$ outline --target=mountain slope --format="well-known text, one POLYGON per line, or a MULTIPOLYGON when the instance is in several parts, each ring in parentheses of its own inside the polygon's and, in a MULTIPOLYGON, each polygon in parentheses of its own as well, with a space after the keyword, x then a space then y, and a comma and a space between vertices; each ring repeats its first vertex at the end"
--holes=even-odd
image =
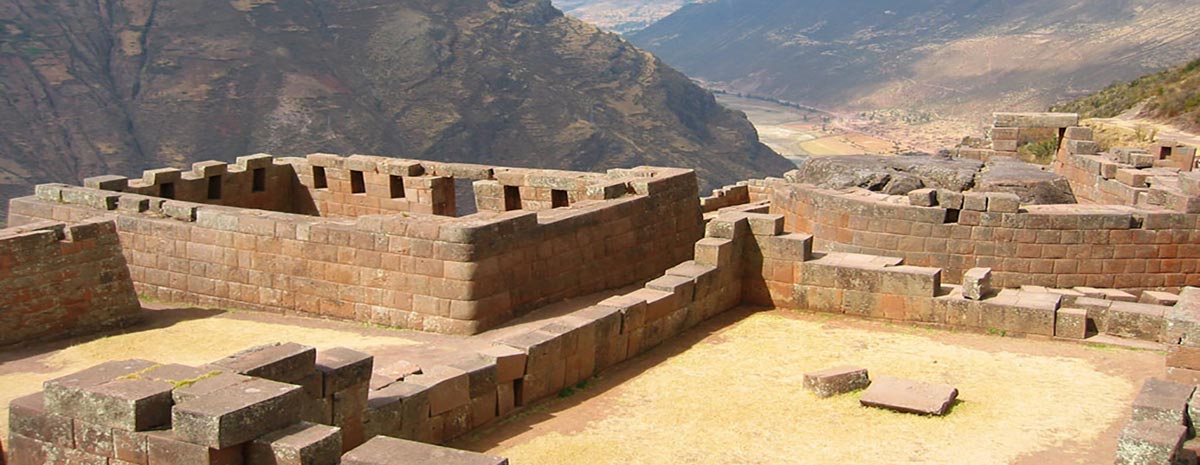
POLYGON ((554 0, 554 5, 568 14, 606 29, 621 33, 626 33, 639 30, 672 13, 691 0, 554 0))
POLYGON ((1200 11, 1193 0, 914 0, 905 1, 851 0, 830 3, 818 0, 715 0, 709 3, 691 4, 646 29, 629 35, 629 39, 694 77, 734 91, 789 100, 835 110, 861 110, 887 108, 916 109, 954 115, 986 114, 995 109, 1040 109, 1067 95, 1076 95, 1187 60, 1200 45, 1195 25, 1200 21, 1200 11))
POLYGON ((1129 82, 1114 84, 1092 95, 1052 107, 1053 111, 1076 112, 1087 118, 1111 118, 1135 109, 1137 117, 1172 125, 1195 132, 1200 130, 1200 58, 1185 65, 1142 77, 1129 82))
POLYGON ((462 2, 431 0, 91 0, 68 2, 3 0, 0 11, 0 197, 24 194, 34 182, 71 181, 101 173, 137 174, 141 169, 261 152, 292 156, 311 152, 368 153, 426 159, 584 170, 647 164, 694 167, 707 188, 754 176, 782 173, 792 165, 760 144, 744 115, 726 110, 682 75, 610 33, 562 15, 545 0, 485 0, 462 2))

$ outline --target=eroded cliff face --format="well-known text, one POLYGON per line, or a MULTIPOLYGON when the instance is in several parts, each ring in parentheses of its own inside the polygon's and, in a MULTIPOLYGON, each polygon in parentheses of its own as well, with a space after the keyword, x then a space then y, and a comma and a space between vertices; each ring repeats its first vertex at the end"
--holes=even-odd
POLYGON ((586 170, 646 164, 696 168, 703 188, 786 171, 791 164, 759 143, 756 132, 742 114, 724 109, 707 93, 653 57, 613 35, 567 17, 542 0, 232 0, 82 0, 57 2, 6 0, 0 7, 0 196, 6 198, 28 192, 33 183, 53 181, 70 182, 101 173, 137 174, 141 169, 262 152, 291 156, 313 152, 358 153, 491 164, 586 170))

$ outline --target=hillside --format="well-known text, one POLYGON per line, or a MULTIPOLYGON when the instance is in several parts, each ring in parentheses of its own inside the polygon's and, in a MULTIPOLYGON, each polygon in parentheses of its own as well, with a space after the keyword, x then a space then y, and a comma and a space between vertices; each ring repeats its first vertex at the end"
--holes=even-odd
POLYGON ((6 0, 0 8, 0 200, 28 193, 35 182, 72 182, 101 173, 137 174, 143 169, 262 152, 293 156, 312 152, 369 153, 438 160, 582 170, 649 164, 696 168, 706 189, 745 178, 785 172, 792 165, 759 143, 755 131, 742 114, 727 110, 684 76, 616 36, 564 15, 544 0, 484 0, 458 3, 433 0, 127 0, 119 2, 56 2, 6 0))
POLYGON ((901 119, 920 122, 944 118, 981 118, 995 110, 1038 110, 1068 96, 1080 96, 1119 80, 1127 80, 1192 58, 1200 45, 1200 11, 1193 0, 914 0, 905 2, 792 0, 716 0, 686 6, 649 27, 627 37, 693 77, 731 91, 797 102, 842 113, 889 109, 908 111, 901 119))
POLYGON ((1131 116, 1171 125, 1194 132, 1200 131, 1200 58, 1185 65, 1145 76, 1128 82, 1114 84, 1092 95, 1052 107, 1053 111, 1077 112, 1088 118, 1112 118, 1136 110, 1131 116))
POLYGON ((667 16, 693 0, 554 0, 554 5, 570 15, 609 30, 621 33, 627 33, 642 29, 667 16))

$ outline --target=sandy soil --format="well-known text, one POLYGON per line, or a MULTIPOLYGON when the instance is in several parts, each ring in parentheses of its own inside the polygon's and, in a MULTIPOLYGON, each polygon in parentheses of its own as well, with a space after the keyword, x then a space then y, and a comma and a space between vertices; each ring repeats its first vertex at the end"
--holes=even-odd
POLYGON ((605 375, 572 396, 541 405, 466 438, 455 446, 509 457, 514 465, 591 464, 764 463, 779 464, 913 463, 934 464, 1063 464, 1111 462, 1119 427, 1127 420, 1129 405, 1144 378, 1161 374, 1162 353, 1097 347, 1061 342, 954 333, 781 311, 750 314, 748 310, 732 311, 605 375), (960 402, 946 418, 928 418, 860 407, 854 393, 821 400, 801 389, 802 373, 843 364, 859 365, 881 374, 952 384, 961 391, 960 402))

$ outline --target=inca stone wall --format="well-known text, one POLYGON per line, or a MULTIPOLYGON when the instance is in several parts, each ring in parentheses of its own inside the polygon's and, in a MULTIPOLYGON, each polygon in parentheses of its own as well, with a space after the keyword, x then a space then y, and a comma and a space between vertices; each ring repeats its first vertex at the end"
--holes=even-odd
MULTIPOLYGON (((159 300, 277 312, 286 311, 445 333, 473 334, 548 303, 643 281, 690 257, 693 242, 702 235, 695 176, 688 170, 641 168, 586 175, 524 170, 485 173, 498 179, 476 181, 482 193, 491 185, 515 179, 517 189, 537 198, 545 187, 570 183, 577 188, 564 189, 567 205, 539 210, 490 211, 488 196, 479 196, 484 212, 461 218, 419 213, 415 207, 437 205, 436 197, 415 197, 416 204, 397 203, 410 211, 376 216, 377 207, 349 207, 350 202, 316 199, 310 203, 345 214, 360 214, 355 218, 326 217, 172 200, 135 193, 59 185, 39 185, 36 196, 12 200, 9 223, 20 224, 40 219, 114 218, 139 293, 159 300)), ((310 156, 330 166, 325 173, 329 198, 340 195, 333 156, 310 156)), ((368 172, 372 158, 352 157, 339 163, 368 172)), ((439 164, 421 172, 472 170, 476 167, 439 164)), ((296 159, 270 164, 280 172, 305 164, 296 159)), ((406 177, 406 187, 422 179, 452 179, 448 176, 406 177)), ((519 207, 530 205, 538 200, 522 200, 519 207)))
POLYGON ((33 340, 59 338, 127 325, 137 320, 141 311, 114 224, 110 221, 96 220, 69 224, 45 221, 0 230, 0 329, 0 347, 33 340))

